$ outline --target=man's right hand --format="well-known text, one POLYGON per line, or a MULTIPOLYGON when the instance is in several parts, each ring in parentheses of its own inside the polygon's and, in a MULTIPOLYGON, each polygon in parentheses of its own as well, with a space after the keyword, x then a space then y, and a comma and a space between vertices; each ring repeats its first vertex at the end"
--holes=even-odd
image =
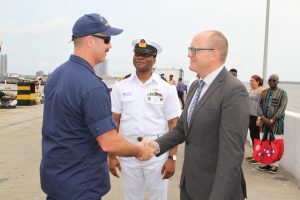
POLYGON ((137 145, 138 147, 139 145, 140 151, 136 156, 137 159, 142 161, 146 161, 151 159, 155 152, 155 151, 152 147, 148 145, 148 143, 141 142, 137 145))
POLYGON ((152 148, 154 153, 154 155, 158 154, 160 150, 159 145, 156 141, 152 140, 144 140, 140 143, 142 143, 146 146, 148 146, 152 148))
POLYGON ((109 169, 112 175, 114 175, 114 176, 119 178, 118 170, 119 171, 121 171, 121 168, 120 163, 116 156, 110 155, 109 158, 109 169))

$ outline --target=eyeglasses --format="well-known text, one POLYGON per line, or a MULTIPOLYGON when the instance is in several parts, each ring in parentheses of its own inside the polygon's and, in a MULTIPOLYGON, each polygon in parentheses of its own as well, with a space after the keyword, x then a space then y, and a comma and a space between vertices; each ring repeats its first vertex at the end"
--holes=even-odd
POLYGON ((277 83, 279 81, 274 79, 270 79, 267 81, 277 83))
POLYGON ((111 36, 105 36, 92 34, 92 36, 96 37, 97 38, 103 39, 104 43, 106 44, 110 44, 111 38, 111 36))
POLYGON ((214 50, 216 49, 210 48, 200 48, 188 47, 188 51, 192 53, 194 55, 199 51, 209 50, 208 51, 214 50))

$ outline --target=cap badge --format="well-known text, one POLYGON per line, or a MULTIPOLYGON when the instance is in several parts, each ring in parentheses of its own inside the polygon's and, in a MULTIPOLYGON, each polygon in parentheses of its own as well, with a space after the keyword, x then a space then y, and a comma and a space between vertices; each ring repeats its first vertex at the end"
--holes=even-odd
POLYGON ((102 16, 98 15, 101 22, 104 22, 104 18, 102 16))
POLYGON ((110 26, 107 20, 103 17, 99 15, 100 20, 104 25, 105 26, 110 26))
POLYGON ((143 39, 141 39, 139 43, 139 47, 142 48, 147 48, 147 44, 145 40, 143 39))

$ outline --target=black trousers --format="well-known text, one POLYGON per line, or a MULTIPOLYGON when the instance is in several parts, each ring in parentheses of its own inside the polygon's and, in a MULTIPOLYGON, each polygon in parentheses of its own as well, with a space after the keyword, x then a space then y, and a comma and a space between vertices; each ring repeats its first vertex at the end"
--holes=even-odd
POLYGON ((254 144, 254 139, 260 139, 260 136, 259 127, 256 126, 256 124, 257 116, 252 116, 251 114, 250 118, 249 127, 251 140, 252 142, 252 147, 254 144))

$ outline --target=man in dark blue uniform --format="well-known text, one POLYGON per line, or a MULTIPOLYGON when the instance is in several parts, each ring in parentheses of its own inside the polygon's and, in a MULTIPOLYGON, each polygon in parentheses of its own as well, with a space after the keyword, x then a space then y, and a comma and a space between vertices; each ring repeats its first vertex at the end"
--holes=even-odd
POLYGON ((153 153, 151 149, 147 147, 143 147, 141 143, 138 145, 133 145, 129 143, 119 135, 115 131, 116 126, 112 117, 110 95, 107 87, 95 74, 93 67, 104 60, 107 52, 112 47, 110 43, 111 36, 120 34, 123 30, 111 27, 105 18, 97 14, 89 14, 83 16, 77 20, 73 27, 73 32, 72 39, 74 43, 74 54, 70 56, 69 60, 57 68, 50 76, 45 87, 45 94, 44 111, 42 133, 42 159, 40 168, 41 184, 42 189, 47 195, 47 200, 98 200, 110 190, 110 183, 107 164, 107 152, 120 156, 134 156, 141 160, 146 160, 151 158, 153 153))

